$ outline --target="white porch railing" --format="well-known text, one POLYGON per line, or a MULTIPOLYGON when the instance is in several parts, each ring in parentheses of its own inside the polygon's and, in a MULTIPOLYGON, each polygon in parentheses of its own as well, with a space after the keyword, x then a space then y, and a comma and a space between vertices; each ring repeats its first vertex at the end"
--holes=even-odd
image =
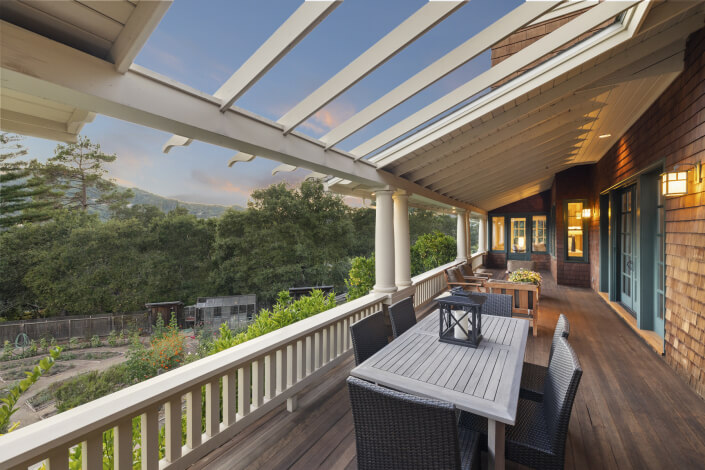
MULTIPOLYGON (((444 273, 446 269, 462 264, 464 261, 453 261, 439 267, 421 274, 412 278, 412 284, 415 288, 414 306, 417 308, 424 306, 432 300, 441 292, 447 288, 447 284, 444 273)), ((475 269, 482 265, 483 253, 475 253, 470 259, 473 269, 475 269)))
MULTIPOLYGON (((338 364, 350 354, 352 346, 348 325, 384 308, 388 295, 373 293, 146 381, 0 437, 0 469, 24 469, 46 460, 51 470, 68 470, 70 448, 82 445, 82 469, 103 468, 103 432, 114 429, 114 469, 131 470, 133 466, 133 449, 140 448, 143 469, 181 469, 187 467, 230 439, 250 424, 286 401, 291 412, 296 408, 296 394, 338 364), (165 458, 159 459, 159 411, 164 406, 165 458), (133 442, 132 419, 141 417, 139 442, 133 442), (187 423, 186 443, 182 446, 182 416, 185 412, 187 423), (205 400, 205 433, 201 433, 203 416, 202 405, 205 400)), ((423 306, 447 287, 442 271, 459 263, 453 262, 413 278, 416 306, 423 306)))

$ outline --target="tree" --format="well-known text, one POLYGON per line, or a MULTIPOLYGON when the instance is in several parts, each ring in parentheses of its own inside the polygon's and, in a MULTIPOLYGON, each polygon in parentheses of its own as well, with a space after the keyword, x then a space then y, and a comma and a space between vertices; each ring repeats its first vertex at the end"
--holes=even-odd
POLYGON ((283 183, 253 192, 246 211, 228 211, 218 222, 214 252, 217 268, 212 277, 213 283, 221 294, 236 294, 255 293, 266 303, 271 303, 276 297, 277 292, 293 286, 311 286, 331 284, 342 290, 349 268, 349 253, 354 230, 349 216, 349 209, 342 201, 341 197, 325 192, 320 182, 305 181, 297 190, 289 188, 283 183))
POLYGON ((411 246, 411 265, 412 275, 417 275, 455 260, 457 247, 455 239, 438 231, 420 236, 416 242, 411 246))
POLYGON ((368 258, 362 257, 357 257, 352 260, 351 267, 348 278, 345 282, 348 289, 347 301, 353 300, 368 294, 374 285, 375 279, 375 260, 374 255, 368 258))
POLYGON ((47 183, 62 191, 61 196, 51 198, 57 206, 72 210, 79 209, 85 211, 90 207, 102 206, 109 207, 113 210, 126 205, 133 196, 132 190, 120 190, 113 181, 105 178, 107 171, 103 166, 116 160, 116 156, 103 153, 99 144, 93 144, 86 136, 79 136, 77 143, 61 144, 56 147, 54 157, 50 158, 43 170, 47 183))
POLYGON ((35 177, 28 163, 15 160, 26 155, 27 151, 19 142, 22 137, 14 135, 4 133, 0 135, 0 144, 2 148, 0 155, 0 227, 5 228, 20 224, 48 220, 51 216, 49 209, 50 203, 43 201, 39 201, 39 197, 48 193, 49 189, 42 182, 40 178, 35 177))
POLYGON ((409 215, 410 241, 412 245, 417 241, 420 236, 437 231, 451 237, 455 236, 457 223, 455 218, 445 214, 440 214, 432 211, 412 208, 409 215))

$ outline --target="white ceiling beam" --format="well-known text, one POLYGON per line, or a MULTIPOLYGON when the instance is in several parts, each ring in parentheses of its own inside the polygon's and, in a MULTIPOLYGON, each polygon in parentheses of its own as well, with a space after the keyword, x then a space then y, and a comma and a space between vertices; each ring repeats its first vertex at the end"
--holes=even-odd
POLYGON ((152 0, 148 1, 144 0, 140 0, 135 7, 120 33, 114 42, 109 53, 109 58, 115 65, 116 70, 120 73, 125 73, 129 68, 171 5, 173 0, 152 0))
POLYGON ((515 188, 510 192, 505 192, 497 196, 490 198, 484 198, 476 203, 488 208, 488 210, 493 210, 508 204, 528 197, 536 195, 551 188, 553 177, 549 176, 540 180, 527 183, 515 188))
POLYGON ((337 7, 341 4, 343 0, 306 0, 247 60, 213 95, 222 101, 220 107, 221 111, 227 109, 290 51, 337 7))
POLYGON ((559 128, 568 123, 575 123, 575 127, 592 121, 584 116, 600 108, 605 104, 590 100, 563 112, 556 112, 552 115, 548 113, 536 113, 531 119, 527 118, 517 123, 518 125, 505 128, 480 140, 457 147, 450 153, 441 153, 434 150, 429 151, 427 159, 426 154, 419 159, 424 159, 428 163, 425 167, 406 173, 405 177, 414 181, 427 177, 437 172, 460 163, 465 159, 462 155, 472 155, 484 152, 488 150, 495 150, 495 154, 502 151, 506 148, 536 137, 559 128), (508 133, 512 138, 507 138, 508 133))
POLYGON ((502 168, 505 180, 510 180, 513 176, 520 179, 524 176, 519 169, 520 163, 528 159, 532 159, 537 156, 546 155, 551 155, 555 152, 561 152, 568 148, 581 143, 584 140, 580 137, 586 132, 573 131, 551 141, 543 142, 533 146, 519 156, 517 155, 513 158, 504 158, 484 159, 476 161, 474 167, 465 168, 454 175, 450 176, 444 181, 427 187, 432 190, 445 194, 465 185, 470 180, 472 176, 478 174, 482 175, 484 171, 489 171, 494 168, 502 168))
POLYGON ((554 118, 560 114, 568 112, 572 114, 582 113, 587 114, 601 107, 605 104, 592 99, 605 91, 604 90, 578 95, 569 95, 537 110, 524 107, 520 109, 516 107, 485 120, 473 127, 463 131, 462 133, 435 146, 423 153, 419 151, 416 155, 410 155, 405 159, 393 162, 390 168, 396 175, 403 175, 426 165, 435 158, 452 153, 462 147, 472 145, 499 132, 509 132, 513 135, 554 118))
POLYGON ((334 99, 436 25, 469 0, 445 0, 443 1, 430 1, 349 64, 290 110, 277 121, 284 126, 285 133, 289 132, 314 114, 334 99))
POLYGON ((70 143, 75 143, 78 135, 67 132, 65 123, 58 123, 58 122, 27 115, 22 116, 22 113, 3 110, 0 122, 0 130, 7 132, 70 143))
MULTIPOLYGON (((651 15, 660 10, 656 9, 650 14, 641 30, 649 31, 673 19, 672 26, 635 43, 626 51, 611 55, 601 60, 597 59, 601 54, 624 42, 625 31, 615 26, 595 36, 594 41, 599 41, 598 45, 566 51, 516 79, 516 86, 511 86, 515 81, 506 84, 426 129, 398 143, 369 160, 381 167, 386 166, 431 143, 461 127, 479 120, 491 112, 502 109, 543 84, 547 83, 574 69, 581 67, 580 73, 517 105, 512 109, 512 113, 525 114, 537 108, 553 102, 569 94, 588 86, 597 80, 630 64, 663 47, 681 39, 702 26, 702 15, 692 3, 688 3, 688 9, 678 8, 678 14, 661 13, 659 21, 650 21, 651 15), (680 21, 674 18, 682 14, 680 21)), ((514 119, 513 114, 502 113, 492 119, 495 123, 501 121, 505 123, 514 119)), ((675 6, 672 2, 665 5, 675 6)), ((591 38, 585 42, 593 42, 591 38)))
POLYGON ((94 120, 96 114, 85 110, 79 109, 75 109, 66 124, 66 129, 68 133, 78 134, 82 128, 85 124, 94 120))
POLYGON ((435 193, 385 171, 378 170, 370 163, 357 161, 350 155, 338 149, 325 150, 322 143, 296 132, 283 136, 281 125, 241 109, 230 108, 224 113, 219 112, 220 101, 211 96, 134 64, 124 75, 116 72, 112 64, 4 21, 0 21, 0 80, 3 87, 156 129, 285 163, 352 180, 377 188, 391 186, 420 194, 443 203, 478 211, 483 210, 435 193))
POLYGON ((437 100, 355 148, 350 153, 357 156, 363 157, 380 148, 456 106, 471 98, 494 84, 529 66, 553 51, 638 3, 636 0, 603 2, 513 55, 437 100))
POLYGON ((521 5, 456 48, 410 78, 330 131, 320 139, 330 148, 368 124, 386 113, 471 60, 498 42, 504 39, 517 30, 559 5, 560 1, 543 1, 539 2, 526 2, 521 5))
POLYGON ((583 118, 572 121, 564 122, 560 120, 550 123, 551 127, 544 127, 535 131, 525 133, 520 139, 508 139, 503 143, 495 147, 490 147, 480 152, 461 151, 453 155, 456 163, 439 168, 439 171, 422 178, 407 178, 427 187, 433 187, 443 181, 445 175, 450 174, 451 178, 458 178, 465 169, 470 169, 480 161, 490 161, 508 154, 519 155, 536 146, 546 144, 550 145, 554 139, 573 134, 581 135, 588 132, 588 130, 579 128, 584 125, 595 120, 593 119, 583 118))

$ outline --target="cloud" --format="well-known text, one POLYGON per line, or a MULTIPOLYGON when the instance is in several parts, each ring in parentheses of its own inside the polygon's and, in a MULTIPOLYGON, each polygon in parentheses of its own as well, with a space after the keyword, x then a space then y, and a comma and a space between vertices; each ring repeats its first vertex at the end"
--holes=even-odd
POLYGON ((191 171, 191 176, 194 181, 215 191, 236 194, 242 197, 249 198, 252 189, 236 185, 226 179, 210 175, 196 169, 191 171))
POLYGON ((356 110, 355 106, 351 103, 341 100, 337 100, 317 112, 310 118, 301 124, 301 127, 308 129, 317 134, 321 135, 330 130, 336 127, 354 114, 356 110))
POLYGON ((151 55, 152 59, 173 70, 176 70, 182 72, 186 72, 187 70, 184 60, 180 57, 172 53, 150 45, 149 44, 145 47, 145 51, 151 55))
POLYGON ((137 187, 137 185, 131 181, 118 177, 113 177, 112 179, 120 186, 132 188, 137 187))

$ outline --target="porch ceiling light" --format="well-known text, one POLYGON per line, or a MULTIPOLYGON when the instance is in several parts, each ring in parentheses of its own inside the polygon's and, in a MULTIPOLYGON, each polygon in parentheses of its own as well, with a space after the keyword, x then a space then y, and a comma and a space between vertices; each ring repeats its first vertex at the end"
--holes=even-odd
POLYGON ((702 182, 702 163, 693 164, 687 163, 675 165, 672 170, 661 173, 661 179, 662 193, 664 197, 674 197, 683 196, 688 194, 688 174, 691 169, 695 171, 694 180, 696 182, 702 182))
POLYGON ((612 136, 610 135, 612 134, 606 133, 608 134, 603 134, 598 136, 599 139, 604 139, 612 136))

